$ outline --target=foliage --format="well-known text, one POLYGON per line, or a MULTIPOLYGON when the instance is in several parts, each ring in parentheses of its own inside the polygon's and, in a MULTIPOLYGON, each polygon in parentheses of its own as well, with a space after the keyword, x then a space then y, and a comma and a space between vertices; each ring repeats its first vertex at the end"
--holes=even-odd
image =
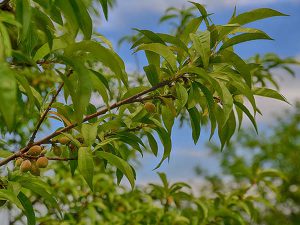
MULTIPOLYGON (((230 176, 235 182, 240 183, 246 182, 256 184, 261 181, 254 177, 258 172, 261 178, 265 175, 284 178, 284 180, 273 179, 265 181, 261 188, 256 188, 264 200, 269 198, 272 203, 272 207, 266 207, 263 212, 259 214, 259 224, 298 224, 300 220, 299 209, 299 190, 299 155, 296 149, 299 149, 300 131, 300 106, 298 102, 294 110, 286 113, 278 121, 276 125, 269 128, 269 132, 260 135, 258 136, 248 130, 242 132, 236 137, 236 141, 234 141, 222 155, 219 155, 223 172, 222 176, 230 176), (260 172, 265 169, 265 173, 260 172), (273 220, 276 215, 276 221, 273 220)), ((213 147, 215 153, 218 152, 217 148, 213 147)))
MULTIPOLYGON (((244 60, 234 51, 233 46, 243 42, 260 39, 271 39, 266 33, 256 29, 243 27, 248 23, 269 17, 286 15, 271 9, 259 9, 239 14, 234 13, 228 24, 214 25, 205 8, 197 3, 192 3, 195 7, 187 10, 188 14, 182 14, 180 27, 174 35, 136 29, 141 37, 133 43, 132 50, 145 52, 148 62, 144 69, 148 81, 138 85, 125 70, 125 64, 113 49, 110 42, 95 31, 92 19, 101 13, 107 18, 108 8, 114 1, 103 0, 97 1, 82 0, 72 1, 46 0, 10 0, 1 2, 0 21, 0 106, 1 154, 0 167, 19 160, 21 171, 30 170, 30 174, 21 172, 17 165, 12 169, 2 170, 0 197, 3 203, 22 211, 17 220, 27 216, 27 224, 35 224, 37 219, 47 224, 58 224, 50 220, 63 218, 62 222, 78 224, 94 223, 99 219, 96 212, 103 212, 104 217, 121 224, 131 223, 150 224, 160 223, 169 224, 195 224, 215 222, 229 224, 244 223, 240 210, 242 208, 252 216, 252 206, 240 206, 240 198, 246 193, 244 189, 230 196, 229 204, 221 194, 218 199, 195 200, 194 196, 181 190, 187 185, 182 183, 169 184, 164 174, 160 174, 164 186, 152 185, 151 198, 146 194, 137 190, 130 194, 126 192, 118 197, 117 187, 103 175, 106 168, 114 171, 118 184, 125 175, 133 189, 135 180, 135 171, 130 162, 136 155, 151 152, 157 157, 158 150, 157 136, 163 147, 163 155, 156 169, 171 155, 172 145, 171 134, 175 119, 181 115, 188 115, 193 141, 197 143, 202 125, 210 124, 212 137, 217 131, 222 149, 227 145, 246 114, 256 129, 255 114, 260 112, 255 103, 256 95, 287 101, 277 91, 265 87, 266 82, 272 80, 271 74, 262 65, 265 59, 248 62, 244 60), (127 198, 127 194, 133 200, 124 208, 138 205, 133 214, 116 213, 109 206, 114 198, 127 198), (51 161, 56 175, 40 177, 39 160, 45 156, 51 161), (55 120, 60 122, 59 127, 52 127, 53 131, 40 139, 35 140, 41 129, 55 120), (67 183, 56 190, 56 184, 81 181, 78 175, 87 182, 79 186, 85 191, 79 192, 67 183), (47 215, 37 211, 31 204, 43 202, 46 207, 47 215), (91 104, 91 96, 96 93, 103 104, 91 104), (154 199, 160 199, 161 207, 151 207, 154 199), (80 198, 79 205, 69 200, 75 200, 73 195, 80 198), (105 192, 98 186, 103 178, 105 192), (202 23, 206 25, 206 30, 198 29, 202 23), (146 207, 138 201, 146 198, 146 207), (95 4, 101 6, 102 12, 96 10, 95 4), (250 109, 245 104, 245 99, 251 103, 250 109), (190 13, 197 8, 197 17, 190 13), (59 192, 64 189, 72 191, 71 196, 65 191, 59 192), (180 200, 189 202, 181 207, 180 200), (93 197, 97 199, 95 207, 92 202, 93 197), (72 216, 65 212, 71 208, 72 216), (65 172, 66 168, 70 169, 70 174, 65 172), (200 217, 197 210, 203 210, 200 217), (63 160, 68 166, 62 165, 63 160), (182 209, 182 215, 177 213, 182 209), (85 218, 81 213, 87 213, 85 218), (86 183, 90 189, 86 190, 86 183)), ((270 61, 279 60, 276 66, 296 61, 283 61, 273 56, 270 61)))

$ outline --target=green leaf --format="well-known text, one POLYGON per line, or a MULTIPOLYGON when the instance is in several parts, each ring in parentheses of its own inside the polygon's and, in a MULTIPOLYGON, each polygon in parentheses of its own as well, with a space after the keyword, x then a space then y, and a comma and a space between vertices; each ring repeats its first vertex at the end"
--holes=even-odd
POLYGON ((106 145, 119 139, 117 138, 108 138, 110 139, 106 139, 102 141, 98 144, 95 146, 94 151, 96 151, 106 145))
POLYGON ((11 203, 16 205, 19 209, 24 210, 24 209, 21 203, 14 192, 12 190, 0 189, 0 199, 3 200, 7 200, 11 202, 11 203))
POLYGON ((257 181, 263 180, 264 178, 269 177, 279 177, 284 180, 287 181, 287 179, 286 175, 282 172, 278 170, 274 169, 266 169, 259 171, 257 174, 257 181))
POLYGON ((80 17, 77 17, 75 12, 74 12, 72 4, 73 4, 73 1, 71 0, 67 0, 63 1, 55 1, 55 3, 59 10, 63 13, 65 20, 65 25, 67 21, 67 25, 66 28, 69 28, 69 35, 71 35, 71 37, 75 37, 77 35, 79 26, 78 21, 79 18, 80 20, 80 17))
POLYGON ((146 135, 147 135, 148 140, 152 153, 156 156, 157 156, 158 150, 158 145, 155 139, 151 133, 147 133, 146 135))
POLYGON ((165 191, 168 191, 169 186, 168 183, 167 178, 165 173, 161 173, 160 172, 156 173, 158 174, 163 184, 165 191))
POLYGON ((166 45, 164 41, 163 41, 159 35, 149 30, 145 30, 133 29, 141 33, 146 37, 151 40, 151 43, 159 43, 165 45, 166 45))
POLYGON ((251 114, 247 108, 242 104, 239 102, 235 101, 234 104, 240 108, 248 117, 252 123, 257 133, 258 133, 257 125, 255 119, 251 114))
POLYGON ((256 102, 253 94, 250 88, 243 82, 235 80, 236 81, 230 81, 230 84, 234 86, 233 87, 237 89, 240 93, 247 97, 247 98, 251 104, 253 108, 254 112, 256 112, 256 102))
POLYGON ((168 14, 163 16, 162 16, 159 21, 159 23, 163 23, 162 22, 178 17, 177 16, 176 14, 168 14))
POLYGON ((106 66, 118 77, 123 81, 123 82, 127 87, 128 79, 127 75, 125 71, 125 67, 124 63, 120 57, 114 52, 110 49, 104 47, 98 43, 93 41, 83 41, 81 42, 75 43, 68 46, 65 50, 65 55, 70 58, 72 58, 80 53, 84 52, 91 53, 90 55, 94 60, 99 61, 105 66, 106 66))
MULTIPOLYGON (((243 116, 243 112, 240 108, 236 107, 236 109, 235 107, 237 115, 239 122, 239 124, 238 129, 240 130, 242 124, 243 116)), ((243 104, 244 100, 242 95, 235 95, 234 97, 234 101, 241 102, 239 103, 243 104)))
POLYGON ((234 133, 236 129, 236 123, 235 116, 233 111, 231 111, 230 115, 225 125, 222 127, 219 126, 218 129, 219 127, 218 131, 221 144, 221 150, 223 150, 224 146, 227 144, 229 144, 230 140, 234 133))
POLYGON ((6 158, 12 155, 13 155, 13 153, 9 151, 1 149, 0 150, 0 158, 6 158))
POLYGON ((0 111, 8 128, 9 131, 12 131, 14 126, 15 120, 16 105, 17 99, 17 85, 14 71, 9 68, 6 63, 0 63, 0 75, 1 73, 0 80, 0 111))
POLYGON ((223 61, 232 64, 241 75, 244 79, 249 87, 251 88, 252 84, 252 80, 249 67, 248 64, 245 63, 243 59, 241 59, 238 55, 231 51, 229 51, 225 49, 226 50, 222 50, 221 55, 222 53, 223 61))
POLYGON ((188 110, 190 116, 190 120, 192 129, 192 135, 195 145, 198 142, 200 135, 201 128, 200 123, 200 114, 197 108, 195 107, 192 108, 188 110))
POLYGON ((53 45, 54 33, 55 28, 50 18, 40 10, 39 10, 35 8, 33 10, 33 14, 35 18, 34 18, 36 22, 37 27, 44 32, 48 40, 49 48, 51 49, 53 45))
POLYGON ((33 58, 34 61, 37 61, 42 59, 52 51, 53 51, 67 47, 67 43, 64 40, 60 39, 54 39, 53 42, 52 48, 50 48, 48 43, 45 44, 40 47, 36 52, 33 58))
POLYGON ((195 5, 201 14, 204 18, 208 16, 208 14, 204 6, 201 4, 195 2, 189 1, 191 3, 195 5))
POLYGON ((84 142, 89 146, 93 145, 95 142, 97 134, 97 126, 98 124, 96 123, 94 124, 82 124, 81 131, 81 133, 84 139, 84 142))
POLYGON ((209 64, 210 53, 210 33, 209 31, 205 31, 198 34, 190 34, 190 37, 192 41, 197 54, 198 55, 201 57, 203 64, 204 68, 207 68, 209 64))
POLYGON ((170 134, 174 123, 175 116, 174 118, 174 116, 172 110, 168 107, 164 105, 162 105, 161 108, 162 117, 164 124, 170 134))
POLYGON ((172 44, 178 48, 182 49, 188 54, 189 54, 188 47, 177 37, 167 34, 161 33, 157 33, 158 36, 165 42, 172 44))
POLYGON ((268 36, 268 35, 263 32, 261 33, 247 33, 238 35, 231 38, 224 42, 222 46, 221 45, 220 50, 222 50, 231 46, 241 43, 253 40, 263 39, 272 40, 274 40, 268 36))
POLYGON ((179 110, 180 110, 184 107, 188 100, 188 93, 187 91, 182 84, 178 83, 176 83, 176 90, 178 106, 179 110))
POLYGON ((91 70, 97 77, 105 86, 107 89, 107 90, 111 89, 109 87, 109 84, 105 76, 99 72, 92 70, 91 70))
POLYGON ((39 109, 42 105, 43 103, 43 98, 40 94, 34 87, 30 86, 31 91, 35 99, 35 103, 39 109))
POLYGON ((152 86, 154 86, 159 83, 159 76, 158 71, 157 71, 155 66, 152 64, 151 63, 150 65, 143 67, 146 74, 148 80, 152 86))
POLYGON ((212 94, 205 85, 200 84, 202 83, 197 83, 197 84, 200 88, 205 96, 207 103, 209 114, 210 121, 211 123, 211 127, 210 138, 208 139, 211 139, 215 131, 216 127, 216 122, 214 114, 213 115, 214 110, 214 106, 215 104, 214 99, 212 94))
POLYGON ((141 154, 143 157, 143 152, 140 146, 141 144, 144 148, 145 146, 141 139, 135 135, 131 133, 127 132, 121 132, 116 134, 116 137, 123 142, 129 144, 133 149, 138 150, 141 154))
POLYGON ((28 0, 16 0, 16 20, 22 24, 22 37, 25 38, 26 38, 30 28, 31 20, 31 12, 30 1, 28 0))
POLYGON ((271 89, 265 88, 253 88, 253 91, 254 95, 258 95, 260 96, 267 97, 283 101, 289 104, 289 103, 286 98, 276 91, 271 89))
POLYGON ((177 70, 176 59, 173 53, 170 49, 169 47, 159 43, 152 43, 150 44, 143 44, 138 47, 136 51, 145 50, 153 52, 158 54, 162 56, 170 65, 174 72, 175 71, 177 70))
POLYGON ((208 14, 204 6, 201 4, 195 2, 189 1, 191 3, 195 5, 201 14, 203 19, 204 19, 206 26, 209 27, 209 23, 207 18, 208 16, 208 14))
POLYGON ((191 33, 195 33, 198 29, 200 25, 203 20, 203 18, 201 17, 197 17, 199 18, 194 18, 189 22, 180 36, 180 40, 181 39, 183 43, 188 44, 190 35, 191 33))
POLYGON ((75 113, 77 122, 81 122, 84 114, 86 113, 86 108, 88 107, 91 95, 92 89, 91 90, 92 85, 90 72, 91 74, 92 72, 91 71, 87 69, 84 65, 79 59, 80 58, 72 57, 74 58, 69 58, 62 56, 61 58, 68 64, 73 68, 74 72, 72 75, 73 78, 77 75, 78 82, 74 83, 76 84, 75 88, 69 81, 70 79, 65 76, 61 74, 60 74, 66 85, 71 95, 73 103, 75 109, 75 113))
POLYGON ((259 20, 271 17, 278 16, 288 16, 275 10, 267 8, 259 8, 261 9, 256 9, 251 11, 240 14, 237 16, 232 18, 229 23, 236 23, 242 25, 253 22, 259 20))
POLYGON ((220 88, 221 86, 222 93, 221 97, 223 102, 222 107, 223 107, 224 115, 224 123, 226 123, 229 117, 231 112, 232 112, 233 106, 233 99, 231 94, 228 89, 223 82, 219 82, 220 88))
POLYGON ((149 64, 150 66, 151 64, 155 66, 157 71, 158 71, 159 74, 160 68, 160 55, 156 53, 149 51, 145 51, 145 54, 149 64))
POLYGON ((134 188, 135 182, 135 178, 133 170, 131 166, 124 160, 110 153, 102 151, 96 153, 98 156, 106 160, 112 165, 116 166, 127 178, 130 183, 132 188, 134 188))
POLYGON ((126 99, 139 93, 148 89, 150 87, 142 86, 138 86, 136 87, 130 88, 122 97, 122 99, 126 99))
POLYGON ((24 214, 26 215, 27 219, 27 224, 30 225, 35 225, 36 223, 35 215, 33 207, 29 199, 23 192, 19 192, 18 196, 17 196, 22 205, 24 209, 24 214))
POLYGON ((154 170, 160 167, 164 160, 170 157, 171 149, 172 149, 172 145, 170 135, 164 128, 160 127, 153 128, 155 129, 158 134, 161 141, 164 147, 164 151, 163 156, 161 160, 158 165, 154 168, 154 170))
POLYGON ((39 179, 36 178, 31 176, 23 175, 22 176, 16 175, 18 176, 14 176, 11 180, 19 183, 22 187, 30 190, 35 193, 39 195, 49 203, 50 203, 53 208, 55 209, 61 214, 60 208, 58 204, 54 198, 54 194, 49 185, 39 179))
MULTIPOLYGON (((69 164, 72 176, 74 176, 75 172, 76 168, 77 170, 78 164, 78 160, 71 160, 70 159, 69 164)), ((76 158, 78 159, 78 151, 74 151, 70 150, 69 153, 69 157, 72 158, 76 158)))
POLYGON ((25 76, 18 74, 16 74, 16 77, 18 81, 22 86, 24 89, 24 91, 27 96, 29 100, 29 106, 32 107, 34 106, 34 103, 38 103, 36 104, 39 109, 41 106, 38 101, 35 101, 35 98, 33 94, 30 86, 29 83, 25 77, 25 76))
POLYGON ((108 0, 99 0, 100 3, 102 7, 102 10, 104 14, 106 20, 108 20, 108 0))
POLYGON ((80 147, 78 151, 78 168, 81 175, 82 175, 92 191, 93 191, 93 183, 94 165, 93 158, 91 148, 89 147, 80 147))
POLYGON ((108 104, 109 98, 107 93, 105 84, 103 84, 102 80, 98 78, 95 71, 91 71, 94 73, 89 73, 92 84, 95 90, 97 90, 99 94, 100 94, 103 99, 103 101, 107 104, 108 104))
POLYGON ((87 8, 84 3, 80 0, 76 0, 78 1, 71 1, 71 5, 76 16, 77 20, 77 22, 84 35, 85 39, 88 40, 91 38, 92 32, 92 20, 87 10, 87 8))
POLYGON ((4 61, 6 57, 7 57, 11 56, 12 52, 12 49, 9 35, 6 28, 3 23, 0 22, 0 46, 1 50, 0 55, 0 61, 4 61))

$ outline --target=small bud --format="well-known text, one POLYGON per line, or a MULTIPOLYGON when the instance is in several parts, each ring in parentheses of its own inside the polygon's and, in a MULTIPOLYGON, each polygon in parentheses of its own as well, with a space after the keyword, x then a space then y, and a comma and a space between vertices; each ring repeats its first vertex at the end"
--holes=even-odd
POLYGON ((39 157, 36 162, 37 167, 42 168, 46 168, 48 165, 48 159, 45 157, 39 157))
POLYGON ((32 164, 29 160, 26 160, 22 162, 20 166, 20 171, 22 172, 26 172, 30 170, 31 170, 32 164))

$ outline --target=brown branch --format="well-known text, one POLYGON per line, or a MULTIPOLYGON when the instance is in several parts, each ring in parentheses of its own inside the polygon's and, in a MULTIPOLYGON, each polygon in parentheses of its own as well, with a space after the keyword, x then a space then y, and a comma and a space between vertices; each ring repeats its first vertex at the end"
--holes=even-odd
MULTIPOLYGON (((34 130, 30 139, 28 145, 32 145, 32 142, 33 144, 35 138, 38 131, 45 119, 52 106, 63 87, 64 86, 64 82, 62 82, 58 88, 55 93, 52 97, 51 100, 46 109, 43 113, 39 120, 37 126, 36 124, 35 130, 34 130)), ((71 75, 73 72, 74 71, 70 69, 67 73, 67 77, 71 75)))
MULTIPOLYGON (((125 99, 119 101, 115 103, 110 106, 96 112, 85 117, 84 118, 81 123, 85 122, 104 114, 110 110, 117 108, 123 105, 141 101, 140 97, 144 95, 154 91, 160 88, 175 82, 184 76, 184 74, 180 74, 182 75, 175 76, 174 78, 163 81, 156 85, 150 88, 132 96, 125 99)), ((39 145, 47 143, 53 138, 59 135, 64 132, 66 132, 72 129, 80 124, 80 123, 74 123, 69 125, 54 132, 38 141, 35 142, 30 145, 28 145, 16 152, 12 155, 0 161, 0 166, 2 166, 15 159, 16 158, 20 157, 29 150, 30 146, 35 145, 39 145)))
POLYGON ((0 5, 0 9, 4 11, 13 12, 14 11, 10 4, 10 0, 5 0, 1 2, 0 5))

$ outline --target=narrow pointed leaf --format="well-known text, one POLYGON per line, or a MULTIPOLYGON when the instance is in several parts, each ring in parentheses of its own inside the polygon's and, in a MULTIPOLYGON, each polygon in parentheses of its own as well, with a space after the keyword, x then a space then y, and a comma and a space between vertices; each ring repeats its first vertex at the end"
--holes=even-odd
POLYGON ((97 155, 102 158, 106 160, 112 165, 116 166, 127 178, 130 183, 132 188, 134 188, 135 182, 135 178, 133 170, 131 166, 124 160, 110 153, 102 151, 98 152, 97 151, 97 155))
POLYGON ((92 153, 90 147, 80 147, 78 151, 78 168, 81 175, 82 175, 92 191, 93 191, 93 183, 94 165, 92 153))

